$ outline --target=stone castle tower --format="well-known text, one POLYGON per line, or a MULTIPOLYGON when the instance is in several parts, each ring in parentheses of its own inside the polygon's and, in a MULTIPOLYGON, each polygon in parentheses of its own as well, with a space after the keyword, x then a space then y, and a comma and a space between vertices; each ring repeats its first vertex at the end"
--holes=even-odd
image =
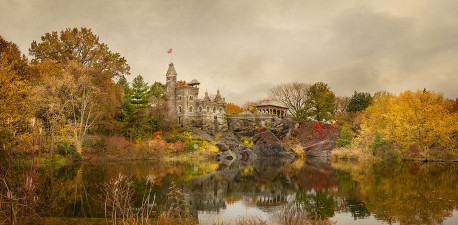
POLYGON ((227 130, 228 126, 225 110, 226 106, 225 98, 221 97, 219 88, 214 99, 210 98, 207 91, 203 99, 199 99, 198 95, 199 93, 199 87, 200 83, 195 79, 188 83, 177 85, 177 73, 173 63, 170 63, 166 75, 166 97, 168 104, 170 114, 176 116, 179 126, 184 127, 198 127, 211 132, 215 132, 223 130, 227 130))
POLYGON ((171 113, 176 114, 177 111, 176 106, 176 101, 173 100, 176 99, 177 76, 177 75, 176 71, 172 62, 171 64, 170 62, 168 70, 166 74, 166 98, 168 101, 168 108, 171 113))

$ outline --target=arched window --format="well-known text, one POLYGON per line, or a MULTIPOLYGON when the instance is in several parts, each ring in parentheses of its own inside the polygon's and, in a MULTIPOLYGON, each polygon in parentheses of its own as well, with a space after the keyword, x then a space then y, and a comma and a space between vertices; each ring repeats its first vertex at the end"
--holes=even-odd
POLYGON ((191 105, 189 108, 189 112, 192 112, 193 111, 193 107, 191 105))
POLYGON ((207 112, 210 112, 210 107, 207 107, 207 112))
POLYGON ((213 108, 213 113, 216 113, 216 107, 213 108))
POLYGON ((219 113, 222 113, 222 108, 219 108, 219 113))
POLYGON ((191 96, 193 95, 189 96, 189 101, 193 101, 193 96, 191 96))
POLYGON ((182 107, 180 106, 178 106, 178 112, 181 113, 182 111, 182 107))
POLYGON ((202 107, 199 107, 199 112, 202 112, 202 107))
POLYGON ((181 100, 181 95, 179 95, 178 98, 178 100, 182 101, 181 100))

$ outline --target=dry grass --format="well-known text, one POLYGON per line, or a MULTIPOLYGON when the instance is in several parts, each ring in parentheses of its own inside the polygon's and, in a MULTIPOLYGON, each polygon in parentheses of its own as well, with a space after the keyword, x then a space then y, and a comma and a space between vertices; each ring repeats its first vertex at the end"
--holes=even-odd
POLYGON ((169 209, 160 213, 158 218, 156 222, 156 224, 161 225, 179 225, 183 224, 190 225, 197 224, 197 221, 188 213, 184 213, 176 210, 176 208, 170 207, 169 209))
POLYGON ((306 158, 307 156, 307 154, 303 147, 299 144, 295 144, 295 145, 291 147, 291 148, 295 154, 302 158, 306 158))
POLYGON ((236 221, 236 224, 239 225, 265 225, 270 224, 267 221, 262 219, 257 216, 244 216, 240 218, 236 221))
POLYGON ((281 212, 277 214, 276 218, 275 223, 281 225, 307 225, 311 224, 318 225, 332 225, 337 223, 326 218, 322 218, 318 218, 317 215, 314 217, 319 219, 312 220, 308 218, 310 218, 310 216, 307 212, 302 210, 295 205, 291 205, 289 206, 285 206, 283 210, 281 212))
POLYGON ((374 161, 375 159, 370 153, 369 149, 360 148, 356 147, 347 147, 343 148, 339 148, 335 150, 332 151, 332 158, 335 160, 342 160, 361 161, 374 161))
POLYGON ((117 178, 112 179, 105 183, 102 189, 105 200, 104 204, 106 223, 108 224, 110 220, 113 225, 118 224, 129 224, 136 225, 151 224, 150 216, 155 212, 148 206, 154 205, 155 200, 155 196, 151 197, 152 185, 155 182, 151 179, 147 182, 146 191, 141 202, 140 207, 136 208, 133 207, 133 203, 134 189, 132 180, 125 175, 119 174, 117 178))

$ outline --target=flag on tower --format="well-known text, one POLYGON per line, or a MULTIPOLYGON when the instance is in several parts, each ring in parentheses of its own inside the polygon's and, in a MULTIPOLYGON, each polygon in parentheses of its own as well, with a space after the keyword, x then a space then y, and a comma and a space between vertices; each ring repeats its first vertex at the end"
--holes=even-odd
POLYGON ((170 54, 171 52, 172 54, 172 48, 171 48, 166 52, 170 54))

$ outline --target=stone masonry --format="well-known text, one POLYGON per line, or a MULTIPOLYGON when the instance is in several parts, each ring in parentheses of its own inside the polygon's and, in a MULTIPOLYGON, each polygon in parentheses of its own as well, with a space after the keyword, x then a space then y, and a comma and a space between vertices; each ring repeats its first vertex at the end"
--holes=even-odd
POLYGON ((230 130, 238 130, 249 127, 258 127, 270 124, 279 119, 276 115, 265 114, 261 115, 254 114, 247 111, 243 113, 234 115, 226 115, 225 111, 226 105, 225 98, 222 98, 219 90, 214 98, 210 98, 206 90, 204 99, 199 99, 199 87, 200 83, 195 79, 186 84, 177 85, 177 73, 173 63, 170 63, 166 75, 166 97, 170 116, 176 117, 178 125, 182 127, 196 127, 214 134, 221 131, 230 130))

